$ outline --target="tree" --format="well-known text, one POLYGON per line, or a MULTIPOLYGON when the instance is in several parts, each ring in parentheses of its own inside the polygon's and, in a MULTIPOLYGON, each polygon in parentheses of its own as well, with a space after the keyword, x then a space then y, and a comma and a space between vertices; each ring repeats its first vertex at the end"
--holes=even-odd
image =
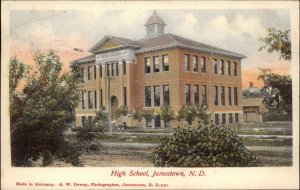
POLYGON ((275 28, 268 28, 268 36, 264 38, 260 38, 260 41, 264 43, 259 49, 259 51, 266 49, 268 53, 271 53, 275 51, 279 53, 280 54, 280 58, 282 58, 286 60, 291 60, 291 45, 290 34, 290 30, 283 31, 274 29, 275 28))
POLYGON ((127 116, 127 115, 129 112, 127 106, 123 105, 119 107, 116 111, 116 115, 118 118, 122 116, 127 116))
POLYGON ((132 115, 133 119, 139 122, 140 124, 143 118, 143 112, 142 107, 135 107, 135 108, 132 115))
POLYGON ((79 154, 75 147, 71 145, 69 141, 65 139, 64 133, 75 119, 74 109, 79 103, 79 96, 78 91, 82 76, 79 65, 71 65, 71 73, 61 73, 62 69, 62 63, 59 57, 52 51, 46 53, 36 53, 35 60, 37 69, 37 73, 27 77, 25 86, 22 92, 18 93, 14 90, 19 82, 25 74, 22 64, 18 65, 19 62, 14 59, 10 59, 10 92, 11 100, 10 105, 11 123, 11 143, 12 165, 17 166, 31 166, 33 162, 39 159, 43 160, 43 167, 52 163, 55 158, 77 166, 81 165, 79 158, 79 154))
POLYGON ((191 125, 193 121, 193 120, 197 118, 199 120, 204 122, 202 123, 208 124, 209 122, 210 115, 206 113, 206 108, 200 106, 194 105, 185 105, 179 110, 177 118, 179 120, 183 120, 187 121, 189 125, 191 125))
POLYGON ((229 129, 224 127, 218 127, 200 126, 202 127, 195 128, 187 127, 175 129, 172 135, 161 138, 159 146, 153 149, 153 157, 152 161, 155 167, 242 167, 255 166, 258 164, 258 160, 249 150, 245 148, 240 138, 229 129))
POLYGON ((166 126, 167 128, 166 123, 169 123, 173 118, 174 120, 174 114, 175 116, 174 111, 170 106, 166 105, 165 105, 160 108, 161 110, 160 114, 161 118, 164 122, 165 124, 165 128, 166 126))
POLYGON ((96 116, 94 120, 94 125, 96 129, 97 127, 97 131, 102 132, 102 133, 106 131, 107 131, 109 125, 108 120, 108 113, 103 107, 101 108, 100 109, 100 110, 96 112, 96 116))
POLYGON ((285 112, 289 114, 293 113, 292 112, 292 80, 290 76, 289 75, 285 76, 280 75, 273 73, 272 74, 270 70, 267 70, 261 69, 261 73, 258 78, 259 79, 263 80, 264 84, 263 90, 264 96, 264 102, 267 108, 271 111, 278 111, 279 113, 283 113, 285 112))
POLYGON ((148 127, 147 125, 150 121, 151 123, 151 121, 154 117, 154 110, 152 109, 144 109, 142 112, 142 116, 145 118, 146 122, 146 127, 148 127))

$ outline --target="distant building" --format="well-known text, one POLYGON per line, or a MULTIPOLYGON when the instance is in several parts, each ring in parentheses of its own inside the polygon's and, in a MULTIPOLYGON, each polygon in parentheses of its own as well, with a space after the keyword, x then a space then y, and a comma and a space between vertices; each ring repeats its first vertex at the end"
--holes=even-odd
POLYGON ((165 127, 159 115, 160 107, 164 105, 170 105, 177 113, 184 104, 201 105, 206 106, 216 124, 241 122, 242 118, 242 91, 241 68, 241 59, 246 57, 240 54, 194 41, 183 37, 165 32, 166 23, 155 11, 146 22, 146 33, 145 37, 139 40, 134 40, 108 35, 103 38, 90 49, 91 55, 74 61, 75 64, 80 64, 83 70, 84 76, 84 85, 81 90, 81 101, 76 110, 76 126, 80 126, 87 120, 91 121, 96 112, 101 106, 105 106, 109 110, 112 120, 116 119, 115 113, 118 108, 123 105, 128 107, 131 111, 138 107, 143 106, 144 109, 155 109, 155 118, 149 123, 143 121, 144 125, 154 127, 165 127))
POLYGON ((253 86, 253 82, 250 82, 249 87, 243 90, 242 93, 242 98, 261 98, 263 95, 262 90, 259 88, 253 86))
POLYGON ((262 114, 266 112, 267 110, 264 105, 263 100, 263 94, 260 88, 254 87, 252 82, 251 81, 249 87, 243 90, 242 92, 243 96, 242 103, 243 105, 244 121, 249 122, 261 122, 262 120, 262 114))

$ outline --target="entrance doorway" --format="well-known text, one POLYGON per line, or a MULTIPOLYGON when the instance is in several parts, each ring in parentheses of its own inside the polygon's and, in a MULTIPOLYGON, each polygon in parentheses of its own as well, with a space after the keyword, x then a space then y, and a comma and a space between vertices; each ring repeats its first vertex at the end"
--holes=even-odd
POLYGON ((112 96, 111 99, 111 119, 112 121, 117 119, 116 116, 116 112, 118 108, 118 100, 116 96, 112 96))

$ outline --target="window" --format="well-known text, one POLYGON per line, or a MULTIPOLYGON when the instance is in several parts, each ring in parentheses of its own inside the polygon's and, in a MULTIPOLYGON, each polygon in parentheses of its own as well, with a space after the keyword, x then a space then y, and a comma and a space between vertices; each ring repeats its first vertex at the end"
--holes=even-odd
POLYGON ((229 123, 233 123, 233 114, 231 113, 229 113, 229 123))
POLYGON ((238 123, 239 121, 239 114, 237 113, 235 113, 235 122, 238 123))
POLYGON ((153 59, 153 72, 159 72, 160 71, 160 67, 159 58, 158 56, 154 56, 153 59))
POLYGON ((82 123, 82 127, 85 127, 86 126, 86 122, 87 122, 86 116, 82 116, 81 119, 82 123))
POLYGON ((207 105, 207 98, 206 95, 207 97, 206 93, 207 95, 206 89, 206 85, 202 85, 202 106, 207 105))
POLYGON ((232 96, 231 87, 228 87, 228 105, 231 106, 232 104, 232 96))
POLYGON ((96 81, 96 66, 94 64, 94 78, 96 81))
POLYGON ((106 76, 109 77, 110 75, 110 73, 109 64, 106 64, 106 76))
POLYGON ((221 89, 221 105, 224 106, 225 104, 225 87, 222 86, 221 89))
POLYGON ((237 92, 237 87, 234 87, 234 105, 236 105, 237 107, 238 103, 238 98, 237 95, 238 97, 237 92))
POLYGON ((145 107, 151 107, 151 86, 146 86, 145 89, 145 107))
POLYGON ((201 71, 202 73, 206 73, 206 58, 205 57, 201 57, 201 71))
POLYGON ((124 61, 123 60, 122 65, 123 75, 126 75, 126 62, 124 61))
POLYGON ((227 61, 227 74, 230 75, 231 75, 231 62, 229 61, 227 61))
POLYGON ((214 86, 214 105, 217 106, 218 106, 218 87, 216 86, 214 86))
POLYGON ((222 124, 226 124, 226 114, 224 112, 222 115, 222 124))
POLYGON ((238 63, 234 62, 234 76, 237 76, 237 64, 238 63))
POLYGON ((185 71, 189 71, 190 69, 189 60, 189 56, 190 55, 186 54, 184 56, 184 67, 185 71))
POLYGON ((100 107, 104 106, 103 105, 103 91, 104 90, 100 89, 100 107))
POLYGON ((119 63, 117 61, 116 66, 116 74, 118 77, 119 73, 119 63))
POLYGON ((82 105, 82 109, 83 109, 87 108, 85 106, 85 92, 82 92, 81 101, 82 105))
POLYGON ((116 64, 112 63, 111 64, 111 76, 114 76, 114 65, 116 64))
POLYGON ((102 78, 102 65, 99 65, 99 78, 102 78))
POLYGON ((170 101, 169 90, 169 85, 163 85, 163 104, 166 105, 170 105, 170 101))
POLYGON ((88 91, 88 109, 92 109, 93 107, 92 95, 92 91, 88 91))
POLYGON ((91 74, 92 70, 91 72, 92 68, 91 66, 88 66, 88 80, 91 80, 91 74))
POLYGON ((214 59, 213 62, 213 73, 216 74, 217 74, 217 59, 214 59))
POLYGON ((84 83, 86 79, 85 73, 86 75, 85 70, 84 66, 81 70, 82 74, 82 81, 80 82, 84 83))
POLYGON ((160 106, 160 86, 154 86, 154 106, 160 106))
POLYGON ((189 105, 191 104, 190 93, 190 86, 191 85, 187 84, 185 86, 185 102, 188 106, 189 105))
POLYGON ((219 114, 215 114, 215 125, 219 125, 219 114))
POLYGON ((168 55, 163 55, 162 57, 163 67, 163 71, 169 71, 169 64, 168 55))
POLYGON ((127 90, 125 86, 123 89, 123 91, 124 105, 125 106, 127 106, 127 90))
POLYGON ((199 86, 198 85, 194 85, 194 90, 193 88, 194 96, 194 103, 195 105, 199 105, 199 86))
POLYGON ((151 73, 151 67, 150 62, 150 58, 144 58, 145 72, 146 73, 151 73))
POLYGON ((193 70, 194 72, 198 72, 198 57, 197 56, 193 56, 193 60, 192 58, 193 64, 192 62, 193 66, 193 70))
POLYGON ((93 107, 97 108, 97 91, 94 91, 94 104, 95 106, 93 107))
POLYGON ((220 60, 220 74, 224 75, 224 60, 220 60))

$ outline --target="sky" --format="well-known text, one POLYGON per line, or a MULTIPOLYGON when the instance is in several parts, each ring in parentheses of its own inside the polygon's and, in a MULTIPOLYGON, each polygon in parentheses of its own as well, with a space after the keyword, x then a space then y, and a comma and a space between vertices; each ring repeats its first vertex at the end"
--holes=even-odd
MULTIPOLYGON (((10 47, 10 57, 16 56, 26 64, 33 65, 34 63, 33 58, 36 52, 46 52, 49 50, 53 50, 59 54, 64 64, 64 71, 68 71, 68 66, 71 61, 89 54, 88 50, 106 35, 112 35, 137 40, 143 38, 146 33, 146 29, 144 25, 153 12, 151 9, 147 10, 138 8, 133 11, 129 10, 104 9, 90 10, 86 9, 82 10, 14 10, 10 11, 9 23, 10 47), (73 51, 73 48, 81 48, 84 52, 73 51)), ((277 29, 284 30, 290 29, 290 14, 288 9, 204 9, 184 10, 176 9, 172 10, 168 9, 156 9, 157 13, 166 22, 165 33, 172 33, 197 41, 246 55, 248 57, 242 60, 242 80, 243 88, 248 87, 250 81, 254 81, 254 86, 263 87, 262 81, 257 80, 259 73, 259 68, 271 68, 272 72, 284 75, 290 74, 291 70, 291 63, 283 60, 279 58, 279 54, 275 53, 269 54, 264 51, 257 51, 262 44, 258 39, 267 35, 267 28, 273 27, 277 29)))

